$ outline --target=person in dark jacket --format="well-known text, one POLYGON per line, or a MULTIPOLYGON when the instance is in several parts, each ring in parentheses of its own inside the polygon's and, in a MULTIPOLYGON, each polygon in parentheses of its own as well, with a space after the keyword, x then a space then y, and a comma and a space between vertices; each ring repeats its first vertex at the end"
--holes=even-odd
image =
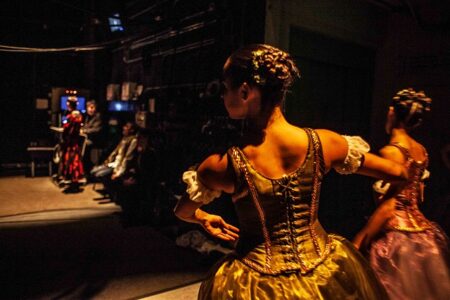
POLYGON ((117 147, 113 150, 105 161, 100 165, 94 167, 90 173, 95 178, 100 180, 111 195, 114 188, 120 182, 134 176, 136 172, 137 144, 136 125, 131 122, 127 122, 123 127, 123 136, 117 147))
POLYGON ((100 113, 97 109, 97 105, 94 99, 87 102, 87 113, 85 117, 84 124, 81 130, 81 133, 87 136, 86 146, 84 158, 84 164, 87 175, 89 173, 93 166, 99 163, 99 158, 101 154, 101 137, 103 130, 103 126, 102 117, 100 113))

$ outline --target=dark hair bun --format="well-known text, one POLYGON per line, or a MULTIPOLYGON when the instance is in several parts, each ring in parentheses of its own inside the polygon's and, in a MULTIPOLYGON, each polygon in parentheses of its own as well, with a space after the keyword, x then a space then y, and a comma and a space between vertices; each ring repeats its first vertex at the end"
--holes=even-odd
POLYGON ((432 102, 431 98, 427 97, 423 91, 416 92, 412 88, 408 88, 399 91, 393 98, 393 105, 395 113, 398 119, 405 124, 408 128, 413 128, 421 124, 425 112, 430 111, 431 102, 432 102))
POLYGON ((295 78, 299 77, 299 71, 292 57, 287 53, 275 47, 264 44, 251 44, 236 51, 231 55, 224 71, 224 77, 230 79, 234 88, 245 82, 259 86, 266 94, 279 94, 281 98, 289 87, 293 84, 295 78))
POLYGON ((293 60, 289 54, 275 47, 267 45, 260 45, 257 49, 252 52, 251 65, 252 63, 253 77, 255 83, 263 86, 266 85, 280 86, 282 90, 287 90, 294 82, 295 78, 299 77, 299 71, 293 60))

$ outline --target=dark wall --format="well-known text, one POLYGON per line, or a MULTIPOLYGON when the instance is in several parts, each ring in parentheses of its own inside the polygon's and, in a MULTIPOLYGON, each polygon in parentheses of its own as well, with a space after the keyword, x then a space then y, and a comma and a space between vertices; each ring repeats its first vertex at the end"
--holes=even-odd
MULTIPOLYGON (((324 128, 348 135, 358 135, 367 138, 370 134, 371 98, 375 54, 373 49, 294 27, 290 31, 290 46, 289 51, 293 55, 300 70, 301 77, 288 95, 285 106, 286 116, 290 122, 301 127, 324 128)), ((355 176, 339 176, 332 170, 325 179, 322 186, 320 212, 320 220, 327 229, 350 237, 356 233, 357 229, 362 227, 365 221, 364 216, 370 214, 374 207, 369 198, 370 182, 367 178, 355 176)))

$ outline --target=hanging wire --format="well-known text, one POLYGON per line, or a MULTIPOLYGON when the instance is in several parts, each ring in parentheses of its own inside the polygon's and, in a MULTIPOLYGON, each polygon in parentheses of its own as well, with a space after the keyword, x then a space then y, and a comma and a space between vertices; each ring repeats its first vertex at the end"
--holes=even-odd
POLYGON ((69 52, 97 51, 105 49, 110 46, 117 44, 124 44, 131 41, 135 40, 140 35, 132 35, 130 36, 93 44, 77 46, 66 47, 56 48, 46 48, 28 47, 8 45, 0 44, 0 52, 7 52, 30 53, 46 53, 69 52))
POLYGON ((0 52, 8 52, 35 53, 42 52, 40 53, 69 52, 94 51, 101 50, 106 48, 106 46, 98 46, 92 47, 94 46, 86 47, 77 47, 55 48, 38 48, 20 47, 5 45, 1 45, 0 43, 0 52))

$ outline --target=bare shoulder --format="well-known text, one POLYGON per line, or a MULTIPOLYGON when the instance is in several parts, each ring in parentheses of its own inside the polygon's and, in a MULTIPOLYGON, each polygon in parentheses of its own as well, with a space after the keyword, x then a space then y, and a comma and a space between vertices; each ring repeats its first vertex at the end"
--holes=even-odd
POLYGON ((207 187, 214 190, 229 192, 233 187, 232 179, 230 175, 228 163, 228 158, 226 154, 213 154, 206 158, 200 165, 197 171, 198 177, 201 182, 207 187))
POLYGON ((335 146, 345 146, 346 142, 344 138, 339 134, 333 131, 326 129, 318 129, 314 130, 316 131, 320 138, 322 143, 328 143, 335 146))
POLYGON ((348 148, 347 141, 339 134, 333 131, 325 129, 318 129, 314 131, 316 131, 319 136, 322 145, 324 158, 327 169, 331 168, 334 164, 343 162, 347 155, 348 148))
POLYGON ((401 151, 396 147, 392 145, 387 145, 382 148, 381 148, 379 152, 382 157, 388 159, 396 161, 401 163, 404 162, 404 157, 401 151))
POLYGON ((394 156, 400 152, 400 150, 396 147, 392 145, 387 145, 383 147, 379 150, 380 155, 384 157, 394 156))

